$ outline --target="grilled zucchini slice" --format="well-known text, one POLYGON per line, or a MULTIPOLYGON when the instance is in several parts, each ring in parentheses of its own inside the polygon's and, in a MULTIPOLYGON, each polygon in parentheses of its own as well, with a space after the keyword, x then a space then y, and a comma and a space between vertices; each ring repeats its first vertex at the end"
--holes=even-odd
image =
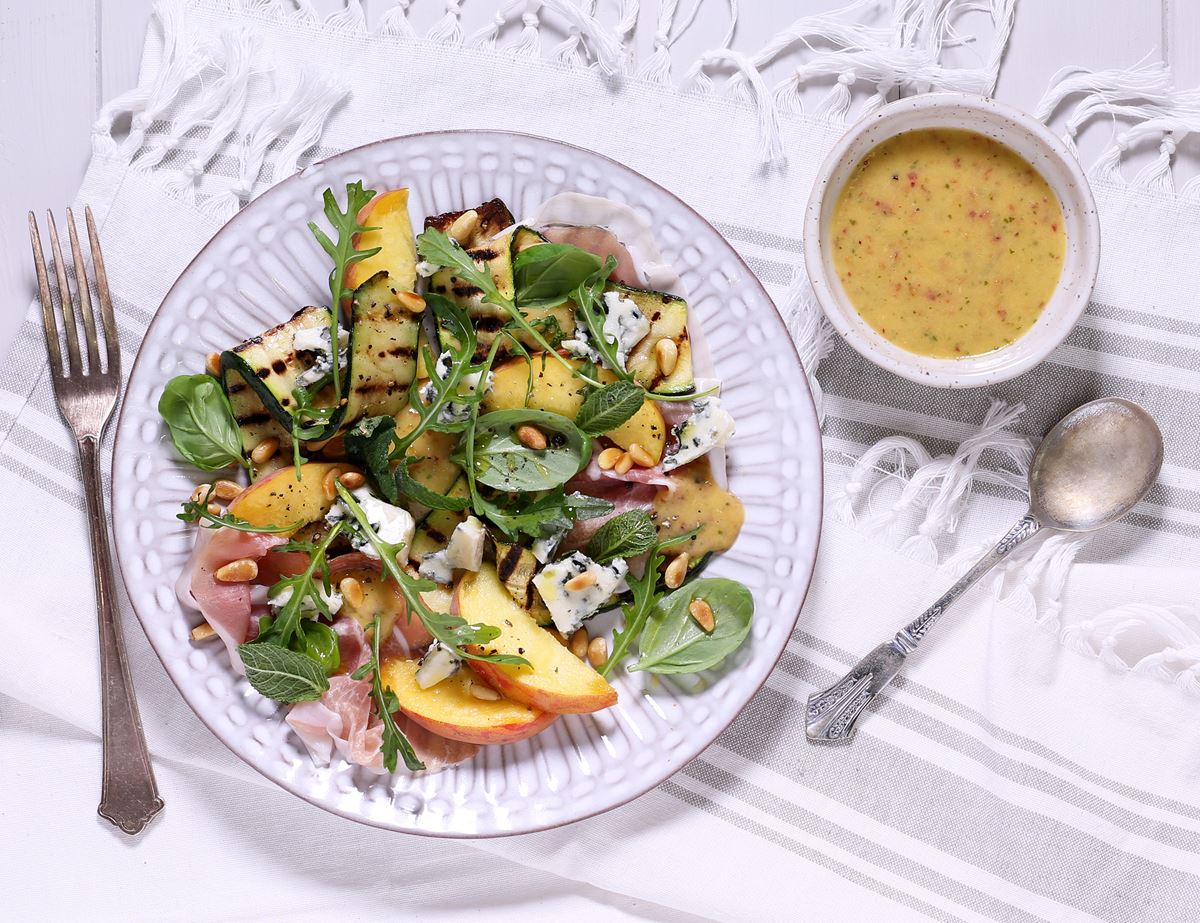
POLYGON ((625 366, 638 382, 648 390, 666 394, 686 394, 694 391, 691 345, 687 328, 688 308, 684 299, 666 293, 633 287, 610 281, 606 286, 606 291, 612 291, 632 300, 651 322, 650 333, 638 343, 630 353, 625 366), (662 376, 655 352, 656 343, 663 338, 674 339, 678 353, 676 365, 669 376, 662 376))
POLYGON ((547 626, 553 621, 551 615, 532 582, 540 564, 530 550, 518 544, 507 542, 493 534, 492 538, 495 549, 497 573, 515 602, 530 613, 538 625, 547 626))
MULTIPOLYGON (((409 558, 419 563, 424 555, 444 549, 457 525, 464 521, 469 514, 469 510, 458 511, 446 510, 432 510, 419 522, 415 530, 409 558)), ((466 476, 460 474, 444 495, 454 498, 465 498, 470 494, 466 476)))
MULTIPOLYGON (((347 362, 342 371, 342 393, 336 396, 328 385, 313 397, 316 407, 329 407, 346 398, 315 442, 332 438, 341 427, 365 415, 394 414, 407 404, 407 388, 415 373, 417 336, 420 328, 419 319, 399 303, 386 271, 377 273, 357 288, 352 299, 347 362)), ((328 310, 307 306, 291 319, 221 354, 221 378, 241 431, 244 448, 248 450, 272 435, 285 444, 290 444, 296 380, 313 364, 293 348, 297 332, 328 326, 328 310)))

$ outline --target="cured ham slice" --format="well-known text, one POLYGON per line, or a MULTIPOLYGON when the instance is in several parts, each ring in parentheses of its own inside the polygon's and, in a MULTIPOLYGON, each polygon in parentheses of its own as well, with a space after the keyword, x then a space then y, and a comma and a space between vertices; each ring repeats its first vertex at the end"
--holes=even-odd
POLYGON ((227 647, 232 664, 237 672, 245 673, 236 647, 250 638, 252 609, 251 585, 247 583, 224 583, 216 579, 216 571, 227 564, 240 559, 261 560, 273 548, 287 541, 283 536, 245 532, 226 528, 214 530, 201 528, 199 532, 192 557, 176 590, 183 604, 197 607, 227 647))
POLYGON ((426 771, 436 771, 466 760, 474 756, 480 749, 479 745, 446 739, 423 727, 402 714, 396 714, 395 719, 398 727, 405 733, 418 757, 426 765, 426 771))
POLYGON ((651 512, 655 497, 661 488, 652 483, 643 483, 636 480, 608 477, 609 472, 603 472, 593 460, 589 467, 568 482, 565 486, 567 492, 576 491, 606 500, 613 504, 613 510, 608 514, 590 519, 577 521, 564 537, 560 547, 563 552, 583 548, 594 533, 608 520, 622 513, 637 509, 651 512))
POLYGON ((340 662, 337 673, 342 674, 352 673, 365 663, 371 659, 372 654, 363 628, 355 619, 348 617, 336 617, 331 625, 338 636, 340 662))
POLYGON ((315 761, 329 765, 335 752, 348 762, 379 774, 385 773, 382 751, 382 722, 371 714, 372 695, 370 680, 353 680, 349 675, 339 674, 330 678, 328 687, 319 700, 297 703, 291 707, 285 720, 301 738, 315 761))

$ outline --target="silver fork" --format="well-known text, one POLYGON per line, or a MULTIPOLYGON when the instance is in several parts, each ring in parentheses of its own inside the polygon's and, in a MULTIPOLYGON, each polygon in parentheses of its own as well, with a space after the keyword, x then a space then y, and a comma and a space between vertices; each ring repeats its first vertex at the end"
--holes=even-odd
POLYGON ((99 445, 120 388, 120 355, 113 311, 98 236, 91 210, 84 207, 107 361, 102 365, 88 276, 71 209, 66 212, 76 280, 75 294, 70 288, 53 215, 48 211, 49 235, 63 320, 68 363, 64 369, 58 324, 35 214, 29 212, 29 225, 48 351, 50 372, 60 412, 76 439, 87 506, 99 627, 101 670, 103 775, 98 813, 129 835, 138 833, 163 808, 148 755, 116 612, 112 564, 102 492, 99 445), (82 321, 88 368, 83 366, 77 317, 82 321))

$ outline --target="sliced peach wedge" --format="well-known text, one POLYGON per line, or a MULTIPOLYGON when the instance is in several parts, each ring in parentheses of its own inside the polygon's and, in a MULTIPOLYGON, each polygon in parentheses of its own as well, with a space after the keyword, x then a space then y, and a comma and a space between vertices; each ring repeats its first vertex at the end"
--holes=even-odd
POLYGON ((511 701, 502 697, 492 700, 478 698, 471 691, 472 684, 484 682, 470 670, 463 670, 424 690, 416 682, 418 660, 406 658, 394 658, 385 661, 381 673, 382 682, 395 692, 402 712, 414 721, 437 735, 453 740, 483 745, 508 743, 527 738, 541 731, 554 721, 557 715, 511 701))
POLYGON ((299 480, 294 467, 290 464, 260 479, 247 487, 231 501, 228 510, 256 527, 279 526, 293 526, 297 528, 324 517, 331 507, 334 500, 326 496, 323 485, 327 474, 334 469, 344 472, 352 469, 344 463, 309 462, 301 466, 299 480))
POLYGON ((492 565, 486 564, 478 572, 465 574, 458 583, 455 593, 455 611, 469 623, 480 623, 497 627, 501 633, 493 642, 473 648, 476 653, 501 653, 518 655, 529 661, 530 666, 513 666, 470 660, 469 666, 505 697, 547 712, 562 713, 591 713, 614 705, 618 699, 615 689, 592 668, 572 654, 515 602, 492 565))
POLYGON ((413 291, 416 281, 416 249, 408 206, 409 192, 407 188, 399 188, 376 196, 359 212, 358 221, 360 225, 375 229, 354 235, 353 242, 357 248, 365 250, 380 247, 379 253, 349 266, 346 273, 346 285, 352 291, 380 270, 389 272, 389 284, 398 290, 413 291))

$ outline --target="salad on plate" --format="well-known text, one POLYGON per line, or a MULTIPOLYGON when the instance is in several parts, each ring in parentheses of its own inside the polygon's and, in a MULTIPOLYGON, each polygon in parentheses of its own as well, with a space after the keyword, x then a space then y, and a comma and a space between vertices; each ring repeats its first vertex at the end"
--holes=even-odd
POLYGON ((186 461, 212 476, 184 500, 179 519, 196 526, 194 551, 177 584, 180 600, 204 618, 191 633, 196 643, 225 643, 232 665, 260 695, 287 705, 286 719, 317 761, 341 759, 377 772, 430 770, 471 758, 483 746, 528 739, 564 714, 594 713, 616 704, 618 674, 696 674, 719 665, 748 638, 754 605, 749 589, 736 581, 702 574, 711 557, 733 546, 742 527, 742 503, 726 488, 724 448, 735 430, 715 379, 699 377, 709 363, 678 275, 662 259, 647 222, 623 203, 572 193, 552 197, 519 223, 500 199, 425 218, 422 233, 414 235, 407 188, 376 194, 358 182, 324 196, 325 227, 309 226, 330 261, 328 304, 304 307, 289 320, 208 357, 205 370, 170 380, 158 405, 175 448, 186 461))

